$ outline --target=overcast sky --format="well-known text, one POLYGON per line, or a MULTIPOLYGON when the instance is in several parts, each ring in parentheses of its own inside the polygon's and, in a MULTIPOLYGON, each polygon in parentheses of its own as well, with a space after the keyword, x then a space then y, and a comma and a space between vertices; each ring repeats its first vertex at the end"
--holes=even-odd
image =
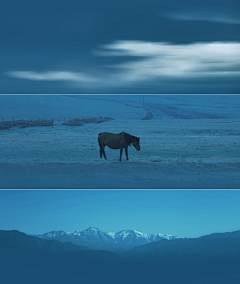
POLYGON ((240 4, 238 0, 228 1, 218 0, 184 1, 170 0, 151 0, 147 1, 133 0, 105 0, 99 1, 95 0, 83 1, 71 0, 67 1, 47 1, 35 2, 23 0, 23 1, 6 1, 1 5, 0 18, 0 79, 1 93, 155 93, 240 93, 240 4))
POLYGON ((99 228, 104 231, 113 231, 117 232, 121 230, 132 229, 147 233, 162 233, 176 235, 184 237, 195 237, 216 232, 222 232, 239 230, 240 208, 240 191, 222 190, 185 190, 162 190, 158 191, 154 190, 119 190, 101 190, 71 191, 67 190, 63 191, 53 190, 41 191, 37 190, 23 191, 0 191, 0 230, 11 230, 16 229, 29 234, 42 234, 54 230, 63 230, 71 232, 78 230, 85 229, 91 226, 99 228))

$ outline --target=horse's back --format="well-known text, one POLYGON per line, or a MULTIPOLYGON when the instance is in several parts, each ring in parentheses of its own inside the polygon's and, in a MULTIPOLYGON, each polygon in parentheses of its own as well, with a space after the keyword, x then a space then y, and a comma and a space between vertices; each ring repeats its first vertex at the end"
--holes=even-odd
POLYGON ((124 132, 119 133, 117 134, 115 133, 103 132, 98 134, 100 135, 98 136, 107 135, 121 135, 126 133, 124 132))
POLYGON ((102 132, 104 133, 99 133, 98 139, 101 141, 105 140, 112 135, 111 133, 107 132, 102 132))
POLYGON ((102 132, 104 133, 99 133, 99 140, 100 138, 102 139, 106 138, 109 139, 107 138, 113 139, 117 139, 122 136, 125 135, 125 132, 122 132, 118 134, 111 133, 107 132, 102 132))
POLYGON ((124 142, 125 142, 124 139, 125 132, 122 132, 118 134, 115 134, 107 132, 102 132, 104 133, 100 133, 98 139, 100 144, 101 143, 103 145, 107 145, 109 147, 113 149, 119 149, 124 142))

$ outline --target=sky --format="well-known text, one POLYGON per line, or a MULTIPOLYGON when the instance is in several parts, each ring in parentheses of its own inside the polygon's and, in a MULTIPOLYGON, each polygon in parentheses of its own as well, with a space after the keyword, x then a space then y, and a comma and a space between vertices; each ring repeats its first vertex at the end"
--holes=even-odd
POLYGON ((14 0, 2 2, 0 14, 0 93, 5 94, 28 94, 32 93, 49 94, 54 93, 105 94, 133 94, 142 93, 183 94, 187 93, 200 94, 222 93, 229 94, 240 93, 240 4, 238 0, 225 1, 221 0, 181 0, 151 0, 147 1, 137 0, 101 0, 79 1, 75 0, 63 1, 50 1, 43 0, 38 3, 27 0, 19 1, 14 0))
POLYGON ((106 232, 111 231, 117 232, 122 230, 131 229, 146 233, 161 233, 175 235, 182 237, 197 237, 216 232, 220 232, 235 231, 240 229, 239 219, 240 221, 240 191, 222 190, 169 190, 117 190, 113 191, 109 190, 78 190, 74 191, 66 190, 28 190, 18 190, 14 191, 0 190, 0 230, 18 230, 30 234, 41 234, 55 230, 64 230, 70 232, 86 229, 89 227, 96 227, 106 232))

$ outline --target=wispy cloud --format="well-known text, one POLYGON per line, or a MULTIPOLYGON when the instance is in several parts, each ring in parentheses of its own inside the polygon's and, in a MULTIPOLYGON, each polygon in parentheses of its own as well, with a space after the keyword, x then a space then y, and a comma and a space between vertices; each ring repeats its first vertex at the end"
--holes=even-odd
POLYGON ((44 72, 24 71, 14 71, 5 73, 9 76, 22 79, 26 79, 40 81, 71 81, 87 83, 92 82, 98 82, 97 78, 87 75, 83 73, 76 72, 62 71, 52 71, 44 72))
POLYGON ((199 12, 173 12, 161 14, 161 16, 171 19, 175 20, 186 21, 202 21, 220 23, 229 24, 233 24, 240 25, 240 18, 232 15, 231 16, 221 13, 201 11, 197 11, 199 12))

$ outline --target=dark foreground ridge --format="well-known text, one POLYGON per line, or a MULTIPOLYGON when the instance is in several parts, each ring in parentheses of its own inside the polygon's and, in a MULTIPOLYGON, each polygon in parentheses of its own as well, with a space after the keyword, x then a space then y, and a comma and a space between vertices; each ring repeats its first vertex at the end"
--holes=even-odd
POLYGON ((240 274, 239 270, 240 262, 240 242, 239 231, 223 235, 217 234, 194 239, 162 240, 142 246, 134 248, 123 256, 119 256, 111 252, 91 250, 87 248, 68 243, 64 243, 54 240, 44 240, 16 231, 0 231, 0 267, 1 283, 23 283, 30 284, 54 283, 63 284, 67 283, 92 284, 154 284, 158 283, 171 284, 214 284, 239 283, 240 279, 240 274), (135 255, 131 252, 135 249, 135 255))

